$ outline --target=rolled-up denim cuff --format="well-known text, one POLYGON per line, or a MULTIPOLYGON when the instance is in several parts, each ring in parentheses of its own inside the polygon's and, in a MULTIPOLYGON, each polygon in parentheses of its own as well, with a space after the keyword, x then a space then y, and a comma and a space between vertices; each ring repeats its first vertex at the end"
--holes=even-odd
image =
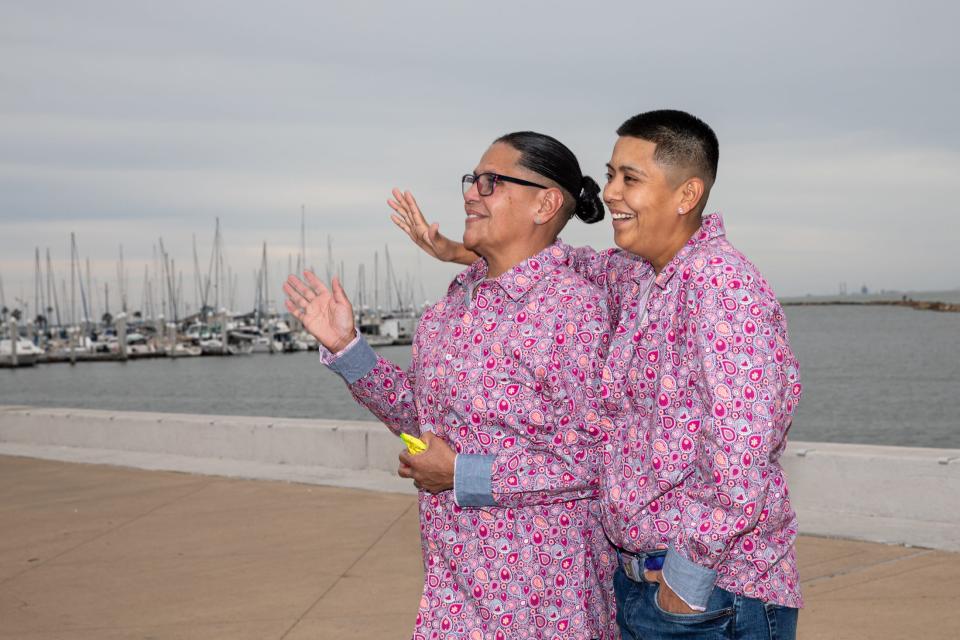
POLYGON ((717 572, 690 561, 678 552, 672 545, 666 553, 662 570, 663 578, 669 588, 689 606, 696 611, 705 611, 716 582, 717 572))
POLYGON ((492 466, 496 455, 458 454, 455 459, 454 498, 459 507, 475 507, 496 506, 492 493, 492 466))
POLYGON ((377 355, 360 334, 345 348, 337 354, 333 354, 322 346, 320 348, 321 362, 342 378, 349 384, 353 384, 364 377, 377 365, 377 355))

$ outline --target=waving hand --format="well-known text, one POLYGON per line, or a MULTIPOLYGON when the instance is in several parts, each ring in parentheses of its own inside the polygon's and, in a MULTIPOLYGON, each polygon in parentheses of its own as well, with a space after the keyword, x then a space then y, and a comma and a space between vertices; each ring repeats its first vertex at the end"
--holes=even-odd
POLYGON ((351 342, 355 335, 354 313, 351 305, 337 277, 334 277, 329 290, 324 284, 312 271, 304 271, 306 283, 293 274, 289 276, 283 287, 287 296, 286 307, 321 344, 333 353, 339 352, 351 342))
POLYGON ((412 193, 408 191, 403 192, 396 188, 392 190, 393 199, 387 199, 387 204, 396 212, 391 215, 391 220, 402 230, 406 233, 415 244, 428 254, 444 262, 455 262, 467 265, 472 264, 479 256, 464 248, 462 244, 448 238, 440 233, 438 223, 427 223, 412 193))

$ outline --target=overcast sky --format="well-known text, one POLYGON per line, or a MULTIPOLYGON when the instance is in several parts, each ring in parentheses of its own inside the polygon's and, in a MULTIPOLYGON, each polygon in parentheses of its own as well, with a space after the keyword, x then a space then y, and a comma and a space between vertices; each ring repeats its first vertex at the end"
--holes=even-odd
MULTIPOLYGON (((116 259, 122 243, 129 273, 131 307, 140 308, 143 271, 160 237, 184 274, 184 296, 193 301, 192 234, 205 270, 217 216, 223 227, 226 258, 239 280, 239 308, 251 306, 253 274, 265 241, 276 286, 299 243, 300 207, 305 204, 309 263, 323 271, 328 234, 352 292, 359 263, 372 273, 373 253, 388 243, 399 277, 422 283, 425 297, 436 299, 455 270, 420 257, 389 220, 385 200, 394 185, 413 189, 428 217, 458 238, 464 226, 459 176, 472 169, 490 141, 509 130, 533 129, 554 135, 574 149, 588 173, 601 180, 620 123, 632 114, 655 108, 679 108, 699 115, 714 127, 721 141, 720 169, 710 208, 724 212, 730 239, 756 262, 781 296, 836 292, 841 281, 856 289, 951 289, 960 287, 958 199, 960 195, 960 49, 956 32, 960 10, 951 2, 784 3, 358 2, 15 2, 0 0, 0 273, 9 307, 21 296, 33 304, 33 248, 50 249, 58 279, 68 275, 69 233, 76 232, 81 256, 89 257, 99 290, 108 282, 115 307, 116 259)), ((570 243, 611 246, 609 219, 591 227, 572 221, 563 237, 570 243)))

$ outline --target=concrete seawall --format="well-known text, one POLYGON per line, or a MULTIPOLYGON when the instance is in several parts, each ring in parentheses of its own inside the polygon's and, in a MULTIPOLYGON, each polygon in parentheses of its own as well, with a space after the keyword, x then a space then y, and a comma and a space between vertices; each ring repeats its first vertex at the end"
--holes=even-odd
MULTIPOLYGON (((0 454, 218 475, 281 480, 412 493, 410 483, 395 476, 397 456, 403 445, 380 423, 297 419, 128 412, 0 406, 0 454)), ((798 442, 791 442, 783 459, 794 505, 799 515, 801 532, 805 533, 960 551, 960 450, 798 442)))

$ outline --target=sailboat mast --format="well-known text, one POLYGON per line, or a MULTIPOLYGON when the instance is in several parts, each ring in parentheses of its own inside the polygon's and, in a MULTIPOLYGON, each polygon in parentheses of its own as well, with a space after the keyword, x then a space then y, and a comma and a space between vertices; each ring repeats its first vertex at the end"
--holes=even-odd
POLYGON ((182 300, 183 280, 183 273, 182 270, 177 274, 177 284, 176 291, 177 307, 174 315, 175 323, 179 323, 178 318, 181 310, 187 316, 186 302, 182 300))
POLYGON ((126 313, 128 309, 127 298, 126 276, 122 243, 119 247, 119 261, 117 267, 117 282, 120 298, 121 312, 126 313))
POLYGON ((67 299, 66 290, 66 285, 65 281, 61 278, 61 297, 65 300, 65 304, 67 299))
POLYGON ((152 316, 152 304, 150 296, 148 269, 147 265, 144 265, 144 277, 141 292, 141 308, 142 318, 144 319, 152 316))
POLYGON ((302 276, 303 271, 307 270, 305 231, 305 205, 301 205, 301 216, 300 239, 300 254, 298 257, 297 273, 298 277, 302 276))
POLYGON ((263 308, 262 313, 266 316, 269 312, 269 290, 268 267, 267 245, 265 241, 263 243, 262 255, 261 274, 262 287, 261 296, 261 303, 263 308))
POLYGON ((362 317, 366 304, 365 279, 364 266, 362 262, 358 267, 356 298, 358 315, 362 317))
POLYGON ((59 302, 57 295, 57 289, 55 285, 55 276, 53 271, 49 248, 47 248, 46 251, 47 275, 48 299, 50 299, 52 290, 52 301, 56 315, 57 326, 60 327, 62 324, 60 315, 59 302))
POLYGON ((94 289, 92 285, 89 256, 85 259, 86 275, 86 294, 81 286, 81 295, 84 302, 84 308, 85 324, 93 321, 95 316, 94 301, 94 289), (85 300, 89 295, 89 301, 85 300))
MULTIPOLYGON (((160 270, 156 245, 154 244, 152 248, 153 256, 152 264, 153 270, 153 278, 151 281, 151 304, 153 300, 153 289, 152 284, 154 280, 162 284, 163 280, 160 270)), ((152 316, 155 321, 155 326, 157 326, 158 316, 164 316, 165 312, 166 302, 165 298, 164 287, 160 286, 159 288, 158 315, 152 316)))
POLYGON ((213 276, 214 299, 214 307, 215 313, 220 313, 220 291, 221 269, 221 262, 219 250, 220 227, 219 218, 217 216, 215 226, 215 233, 211 259, 213 263, 214 277, 213 276))
POLYGON ((325 268, 327 284, 331 282, 332 278, 335 274, 335 268, 332 253, 332 240, 330 235, 328 233, 327 244, 327 259, 325 268))
POLYGON ((70 322, 72 327, 76 327, 76 292, 75 287, 76 273, 75 250, 75 242, 74 233, 71 231, 71 252, 70 263, 71 279, 70 308, 70 322))
POLYGON ((196 234, 192 234, 193 259, 194 263, 194 303, 198 313, 200 310, 201 280, 196 242, 196 234))
POLYGON ((46 319, 46 302, 44 298, 44 289, 43 276, 40 256, 39 247, 35 247, 35 292, 34 291, 35 316, 43 315, 46 319))

